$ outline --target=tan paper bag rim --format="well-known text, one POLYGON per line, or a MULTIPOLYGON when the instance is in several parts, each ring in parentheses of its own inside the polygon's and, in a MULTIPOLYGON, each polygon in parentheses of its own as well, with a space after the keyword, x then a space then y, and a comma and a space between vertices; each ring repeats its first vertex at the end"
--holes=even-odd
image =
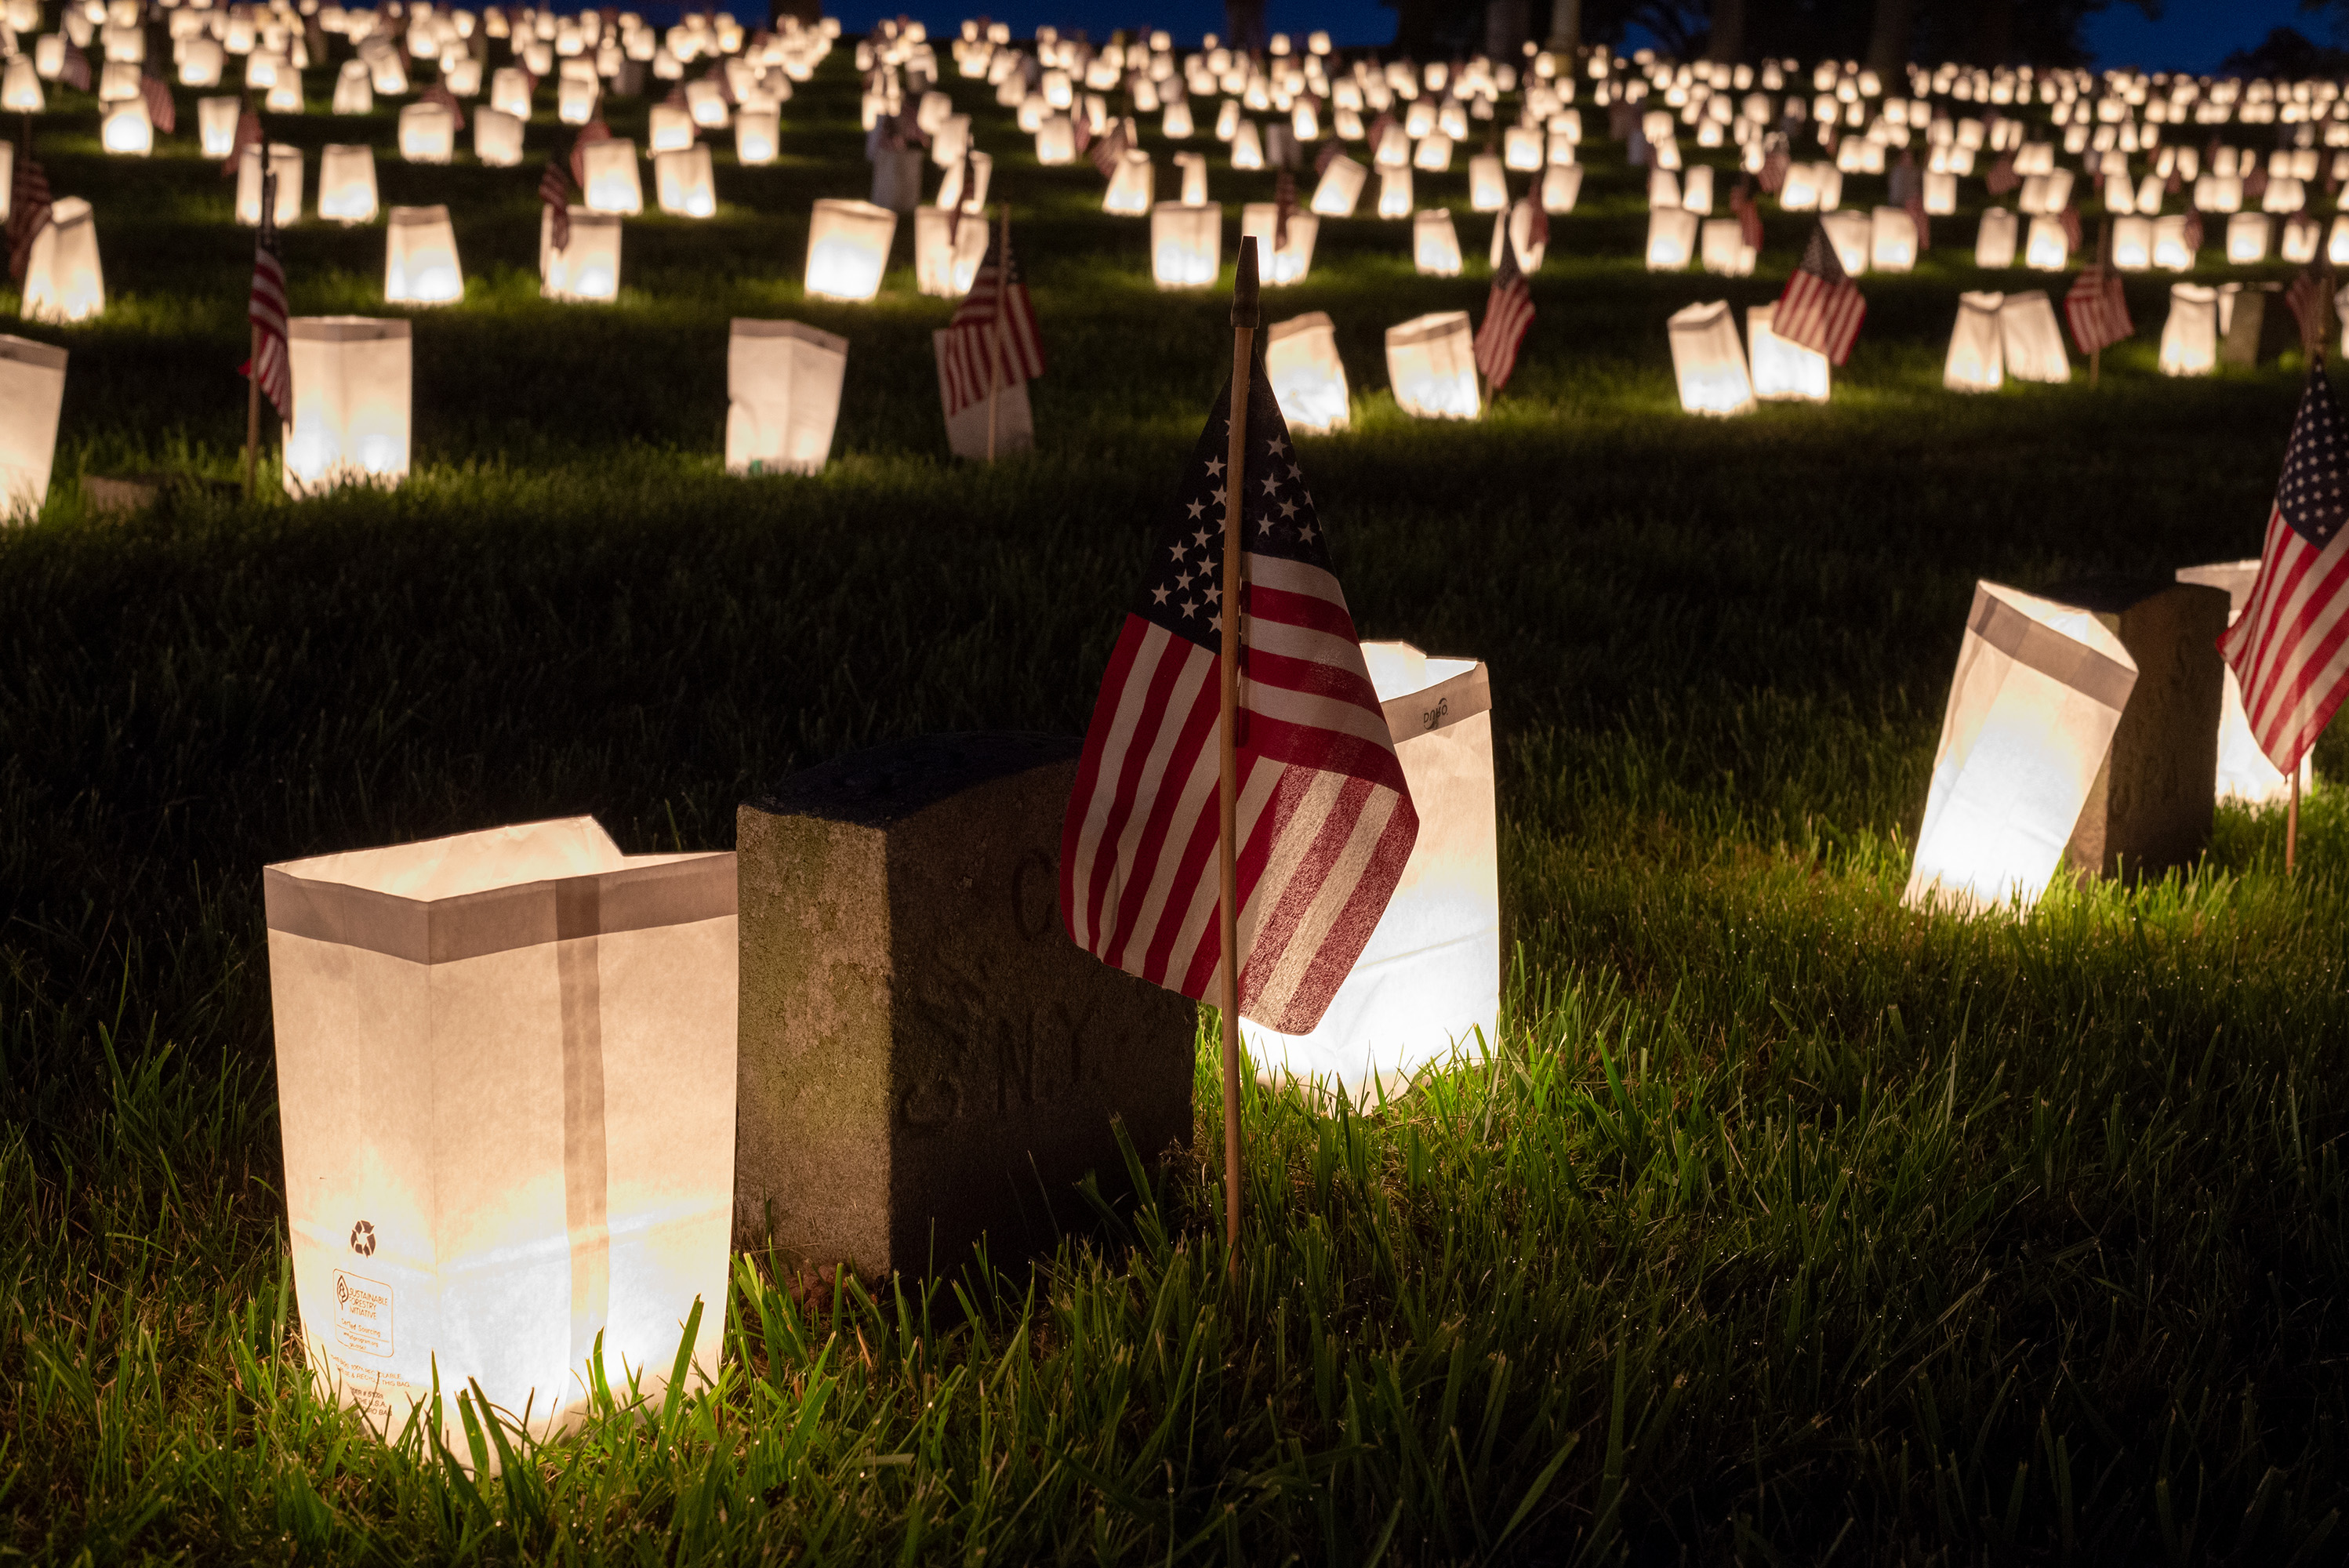
POLYGON ((576 876, 539 881, 438 900, 422 901, 295 875, 275 866, 264 869, 267 929, 429 965, 451 963, 560 940, 652 929, 734 915, 738 912, 735 855, 725 851, 576 876))
POLYGON ((1488 669, 1481 660, 1474 667, 1424 688, 1388 700, 1381 705, 1393 741, 1398 745, 1415 737, 1436 731, 1491 709, 1488 669))
POLYGON ((1979 584, 1968 622, 1968 630, 2020 664, 2054 679, 2116 711, 2124 708, 2137 679, 2137 671, 2036 622, 1979 584))

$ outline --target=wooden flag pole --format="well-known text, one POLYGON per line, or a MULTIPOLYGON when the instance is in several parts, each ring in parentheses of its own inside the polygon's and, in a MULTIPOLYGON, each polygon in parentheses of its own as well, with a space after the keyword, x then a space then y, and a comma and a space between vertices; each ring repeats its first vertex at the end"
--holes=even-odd
POLYGON ((2295 874, 2297 825, 2300 803, 2300 767, 2297 760, 2290 771, 2290 787, 2287 815, 2287 837, 2285 848, 2285 867, 2288 876, 2295 874))
POLYGON ((1227 1256, 1231 1277, 1238 1277, 1241 1166, 1240 968, 1237 869, 1237 809, 1239 785, 1236 742, 1238 719, 1242 608, 1245 580, 1242 521, 1253 341, 1260 318, 1257 239, 1241 239, 1231 318, 1234 336, 1226 483, 1220 670, 1221 708, 1218 736, 1220 779, 1218 858, 1222 995, 1221 999, 1227 1256))
MULTIPOLYGON (((260 393, 259 389, 261 335, 258 325, 249 324, 248 392, 247 425, 244 460, 244 497, 249 502, 256 498, 260 393)), ((262 228, 265 230, 274 217, 274 174, 268 170, 264 143, 262 185, 262 228)))
MULTIPOLYGON (((2323 350, 2333 315, 2333 280, 2328 266, 2321 266, 2313 272, 2313 287, 2306 318, 2302 322, 2305 376, 2309 379, 2323 375, 2323 350)), ((2296 872, 2296 845, 2301 792, 2301 758, 2295 758, 2290 769, 2285 858, 2285 867, 2288 877, 2296 872)))
POLYGON ((1007 294, 1005 273, 1008 266, 1009 235, 1009 201, 1002 208, 998 273, 995 283, 994 317, 989 331, 990 381, 988 395, 988 438, 987 459, 990 464, 996 459, 999 423, 998 387, 1002 379, 1004 344, 1004 320, 1007 294))

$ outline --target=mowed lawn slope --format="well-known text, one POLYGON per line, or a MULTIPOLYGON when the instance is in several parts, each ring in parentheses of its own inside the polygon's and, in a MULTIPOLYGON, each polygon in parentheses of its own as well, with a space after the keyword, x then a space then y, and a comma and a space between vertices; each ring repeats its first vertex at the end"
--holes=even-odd
MULTIPOLYGON (((2140 335, 2086 382, 1961 399, 1938 383, 1959 289, 2048 282, 1978 274, 1962 216, 1913 276, 1867 279, 1870 321, 1832 404, 1708 423, 1677 412, 1662 322, 1690 300, 1773 298, 1806 227, 1773 211, 1760 273, 1734 283, 1640 269, 1645 201, 1617 145, 1593 141, 1582 211, 1558 220, 1518 378, 1479 424, 1414 424, 1386 392, 1381 331, 1430 309, 1482 309, 1488 219, 1466 212, 1464 172, 1421 183, 1455 206, 1470 271, 1455 281, 1413 276, 1406 224, 1325 222, 1312 276, 1268 309, 1330 313, 1356 392, 1354 430, 1299 444, 1361 630, 1490 662, 1501 750, 1502 885, 1512 961, 1502 1037, 1403 1100, 1356 1117, 1251 1099, 1240 1283, 1223 1281, 1213 1025, 1203 1029, 1197 1152, 1039 1264, 1000 1254, 798 1301, 746 1259, 723 1316, 725 1384, 483 1469, 415 1435, 387 1448, 308 1393, 285 1262, 259 872, 273 860, 586 811, 634 851, 730 846, 737 802, 790 770, 887 738, 960 727, 1081 730, 1154 522, 1228 364, 1227 294, 1154 292, 1143 222, 1102 217, 1092 167, 1039 170, 1005 110, 957 81, 1013 211, 1051 364, 1034 391, 1041 451, 989 470, 947 460, 928 337, 952 305, 915 295, 906 246, 874 306, 802 297, 808 202, 866 190, 846 51, 786 107, 783 162, 742 170, 720 139, 718 219, 630 222, 619 305, 560 307, 536 298, 536 158, 570 134, 542 114, 522 170, 401 165, 391 119, 273 119, 273 139, 375 142, 385 202, 449 201, 471 285, 464 305, 416 316, 415 475, 398 493, 246 506, 202 497, 135 519, 84 515, 78 473, 236 467, 250 239, 187 138, 146 164, 98 157, 89 100, 67 95, 39 143, 57 191, 94 200, 113 304, 90 326, 30 333, 72 348, 56 497, 42 522, 0 541, 0 1553, 73 1561, 2331 1561, 2349 1462, 2346 818, 2320 787, 2287 881, 2281 815, 2224 810, 2208 866, 2153 887, 2058 890, 2028 923, 1916 916, 1897 903, 1971 584, 2174 568, 2255 552, 2299 384, 2290 368, 2171 382, 2152 370, 2167 278, 2131 281, 2140 335), (722 474, 727 320, 802 318, 852 341, 833 463, 814 480, 722 474)), ((379 313, 382 232, 306 222, 285 242, 298 313, 379 313)), ((1272 191, 1213 157, 1229 263, 1238 202, 1272 191)))

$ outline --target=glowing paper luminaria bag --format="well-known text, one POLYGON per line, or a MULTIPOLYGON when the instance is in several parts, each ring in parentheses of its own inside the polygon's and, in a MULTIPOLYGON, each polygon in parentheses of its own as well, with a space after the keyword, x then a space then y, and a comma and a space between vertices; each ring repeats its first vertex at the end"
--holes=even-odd
POLYGON ((719 1363, 733 1198, 738 943, 733 853, 624 856, 592 819, 577 817, 282 863, 264 872, 292 1264, 310 1367, 333 1395, 395 1434, 438 1379, 445 1395, 476 1381, 492 1404, 545 1433, 580 1410, 595 1352, 616 1389, 635 1373, 644 1392, 665 1387, 697 1296, 705 1308, 693 1358, 705 1379, 719 1363))
POLYGON ((1471 1052, 1495 1040, 1501 966, 1490 684, 1486 666, 1478 659, 1431 657, 1406 642, 1364 642, 1361 648, 1420 820, 1419 832, 1404 871, 1371 936, 1314 1030, 1293 1037, 1247 1024, 1247 1042, 1262 1071, 1311 1080, 1361 1102, 1381 1084, 1394 1092, 1420 1068, 1447 1057, 1455 1045, 1471 1052))
POLYGON ((2102 769, 2139 671, 2119 639, 2092 611, 2059 603, 1986 581, 1978 583, 1951 691, 1905 903, 1920 907, 1939 900, 1968 913, 2018 903, 2024 912, 2033 906, 2056 872, 2102 769))

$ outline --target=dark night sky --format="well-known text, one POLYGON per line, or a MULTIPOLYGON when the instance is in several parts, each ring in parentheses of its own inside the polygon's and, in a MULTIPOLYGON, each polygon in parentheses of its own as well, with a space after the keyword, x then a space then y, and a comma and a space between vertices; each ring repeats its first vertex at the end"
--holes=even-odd
MULTIPOLYGON (((2090 36, 2100 64, 2159 69, 2213 70, 2229 51, 2257 43, 2274 26, 2295 26, 2323 41, 2323 20, 2301 16, 2297 0, 2166 0, 2162 20, 2150 23, 2134 9, 2117 4, 2091 25, 2090 36)), ((968 12, 927 9, 904 1, 853 0, 833 9, 850 31, 862 31, 885 15, 918 15, 938 29, 982 9, 1024 36, 1039 24, 1086 29, 1097 40, 1145 17, 1187 44, 1224 26, 1222 0, 992 0, 968 12)), ((1392 36, 1394 12, 1369 0, 1269 0, 1269 28, 1299 34, 1315 26, 1325 26, 1340 44, 1383 44, 1392 36)))

